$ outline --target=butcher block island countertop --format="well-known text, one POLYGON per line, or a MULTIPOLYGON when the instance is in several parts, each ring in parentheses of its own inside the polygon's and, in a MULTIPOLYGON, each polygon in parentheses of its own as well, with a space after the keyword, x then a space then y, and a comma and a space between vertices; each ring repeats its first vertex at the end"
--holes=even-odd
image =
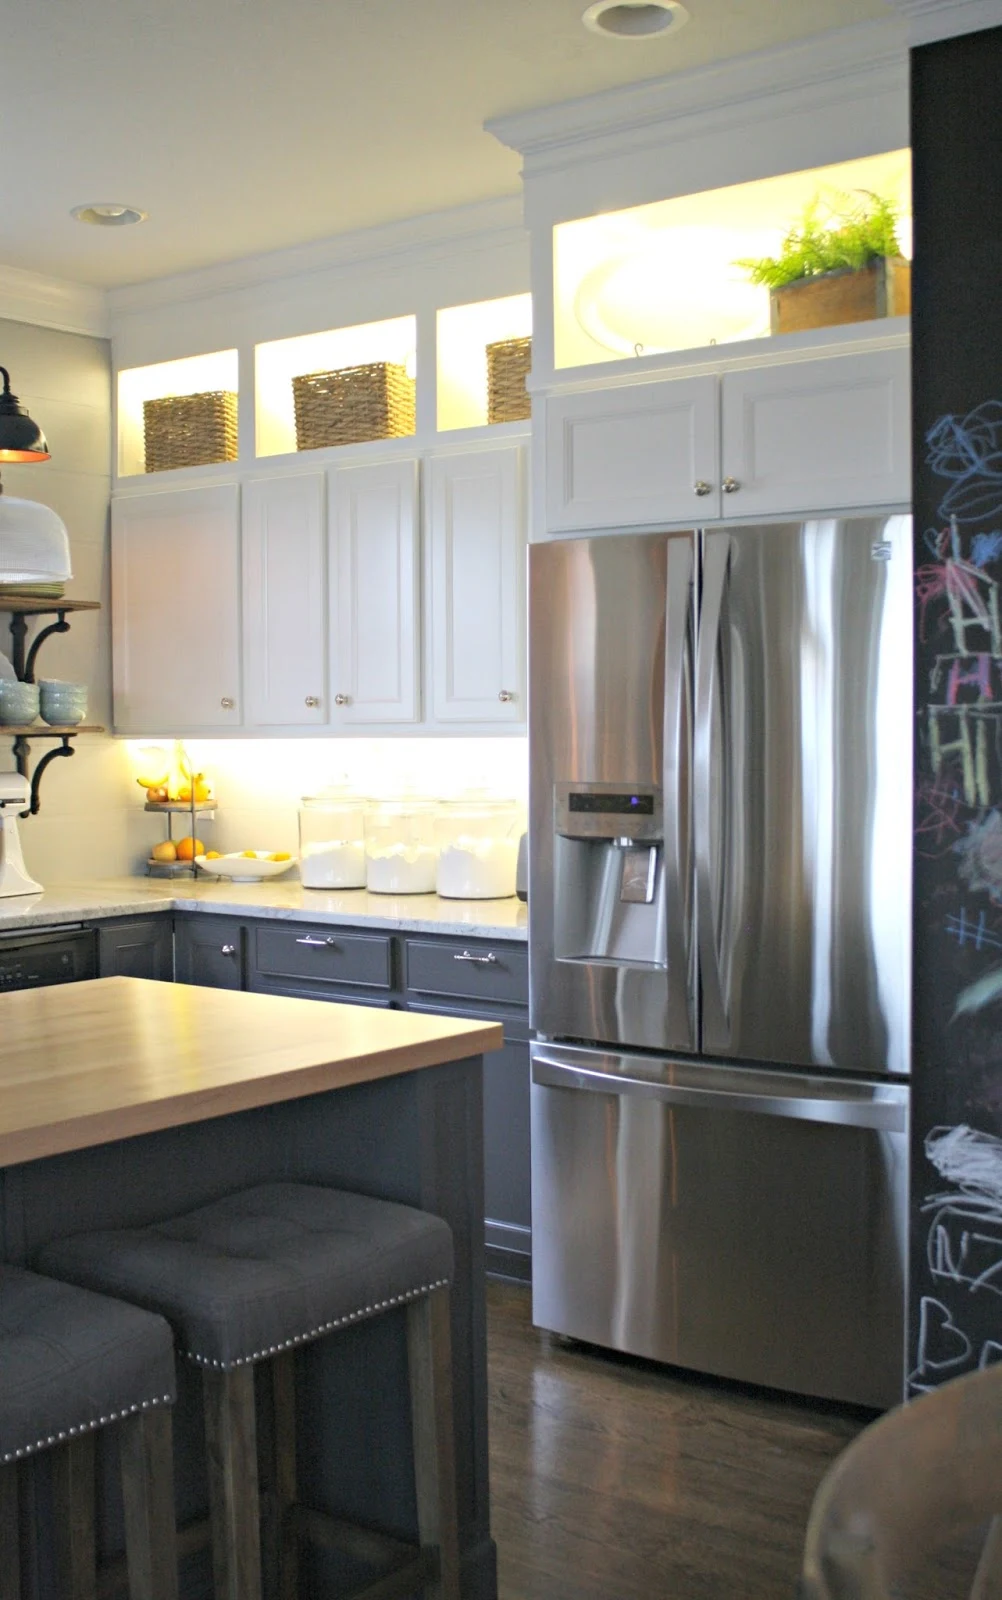
POLYGON ((9 993, 0 996, 0 1166, 7 1166, 481 1055, 502 1046, 502 1026, 457 1019, 117 977, 9 993))

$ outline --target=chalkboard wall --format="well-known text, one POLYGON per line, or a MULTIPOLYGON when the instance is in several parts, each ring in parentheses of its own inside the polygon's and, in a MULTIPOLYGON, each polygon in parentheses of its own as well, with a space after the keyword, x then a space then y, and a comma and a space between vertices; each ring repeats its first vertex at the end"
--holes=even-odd
POLYGON ((915 1393, 1002 1358, 1002 27, 927 46, 912 52, 912 141, 914 164, 913 374, 917 732, 915 796, 913 1110, 909 1391, 915 1393))

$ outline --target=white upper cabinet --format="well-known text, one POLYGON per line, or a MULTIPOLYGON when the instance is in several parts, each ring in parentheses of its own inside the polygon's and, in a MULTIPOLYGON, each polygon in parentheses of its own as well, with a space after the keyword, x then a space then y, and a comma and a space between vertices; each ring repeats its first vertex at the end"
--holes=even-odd
POLYGON ((525 721, 525 449, 517 445, 432 457, 427 470, 427 518, 430 613, 429 621, 431 692, 429 720, 435 723, 484 723, 517 724, 525 721))
POLYGON ((325 477, 318 472, 249 480, 244 486, 242 511, 245 720, 248 727, 318 726, 328 721, 326 650, 325 540, 325 477))
POLYGON ((902 346, 751 367, 693 379, 674 379, 551 398, 546 403, 546 532, 703 523, 725 518, 766 517, 908 503, 910 496, 909 352, 902 346))
POLYGON ((897 348, 726 373, 722 381, 722 484, 725 492, 724 514, 747 517, 905 503, 910 499, 910 394, 908 350, 897 348))
POLYGON ((412 459, 330 469, 329 477, 330 529, 331 723, 336 726, 412 724, 420 719, 419 664, 418 462, 412 459))
POLYGON ((122 733, 147 734, 240 728, 242 721, 240 662, 240 564, 239 489, 235 483, 131 496, 118 499, 112 507, 113 673, 115 731, 122 733))
POLYGON ((552 397, 546 402, 546 515, 548 532, 693 521, 716 514, 719 501, 717 377, 623 385, 586 393, 552 397))

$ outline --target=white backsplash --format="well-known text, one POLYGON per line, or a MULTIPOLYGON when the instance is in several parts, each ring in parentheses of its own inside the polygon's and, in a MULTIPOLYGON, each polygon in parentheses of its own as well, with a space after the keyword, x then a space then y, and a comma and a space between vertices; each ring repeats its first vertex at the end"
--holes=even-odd
MULTIPOLYGON (((406 789, 431 798, 449 798, 472 786, 526 804, 528 764, 527 739, 510 737, 466 739, 415 738, 383 739, 324 739, 185 741, 185 747, 195 770, 205 771, 213 782, 218 805, 214 818, 199 821, 198 836, 206 847, 224 852, 249 848, 298 852, 298 813, 301 797, 343 780, 360 793, 374 797, 395 795, 406 789)), ((139 849, 137 869, 150 845, 167 834, 164 819, 139 814, 148 826, 139 849)), ((137 753, 153 741, 128 741, 132 769, 142 763, 137 753)), ((175 838, 189 831, 182 818, 175 818, 175 838)), ((134 783, 133 806, 142 806, 144 797, 134 783)))

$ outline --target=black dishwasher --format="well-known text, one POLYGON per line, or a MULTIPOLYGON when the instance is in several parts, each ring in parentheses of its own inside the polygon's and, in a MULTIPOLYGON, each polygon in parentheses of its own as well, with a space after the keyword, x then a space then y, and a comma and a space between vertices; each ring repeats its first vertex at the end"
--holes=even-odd
POLYGON ((0 935, 0 993, 17 990, 96 978, 98 974, 98 945, 96 929, 66 928, 34 933, 22 932, 0 935))

